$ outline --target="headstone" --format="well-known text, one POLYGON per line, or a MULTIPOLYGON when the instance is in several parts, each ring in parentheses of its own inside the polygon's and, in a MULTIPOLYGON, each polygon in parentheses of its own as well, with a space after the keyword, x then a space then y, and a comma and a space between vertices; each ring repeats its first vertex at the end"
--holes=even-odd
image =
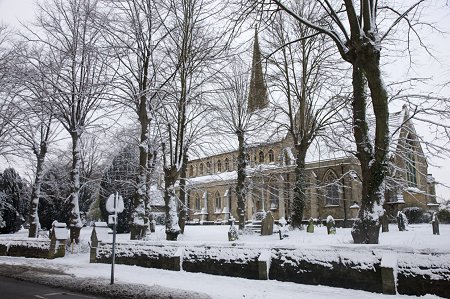
POLYGON ((156 229, 156 222, 154 219, 150 221, 150 229, 151 233, 154 233, 156 229))
POLYGON ((281 217, 278 222, 279 224, 279 234, 280 240, 281 240, 289 236, 289 231, 287 226, 287 222, 284 217, 281 217))
POLYGON ((388 217, 385 209, 384 212, 384 213, 382 217, 381 216, 381 220, 382 232, 389 232, 389 222, 388 217))
POLYGON ((399 211, 398 210, 397 217, 397 222, 399 231, 404 231, 406 230, 407 218, 405 214, 403 212, 399 211))
POLYGON ((432 223, 431 221, 432 225, 433 233, 435 235, 440 235, 439 228, 439 220, 437 214, 437 212, 434 212, 432 218, 432 223))
POLYGON ((310 218, 307 226, 307 232, 310 233, 314 233, 314 222, 312 218, 310 218))
POLYGON ((230 241, 234 241, 238 239, 239 239, 238 231, 235 226, 234 223, 234 221, 232 221, 232 222, 229 229, 228 234, 228 240, 230 241))
POLYGON ((266 213, 266 214, 262 221, 261 226, 261 235, 271 235, 273 234, 274 218, 272 215, 272 213, 270 211, 266 213))
POLYGON ((327 229, 327 233, 330 234, 336 234, 335 220, 334 219, 330 214, 327 218, 326 223, 327 229))

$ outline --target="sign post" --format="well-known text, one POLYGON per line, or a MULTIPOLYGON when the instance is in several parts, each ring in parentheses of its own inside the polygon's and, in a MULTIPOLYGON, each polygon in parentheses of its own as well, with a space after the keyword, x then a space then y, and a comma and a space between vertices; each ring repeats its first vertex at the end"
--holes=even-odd
POLYGON ((118 213, 121 213, 124 209, 124 204, 122 196, 120 196, 117 191, 116 194, 111 194, 108 198, 106 204, 106 208, 109 213, 113 213, 114 214, 109 216, 108 221, 109 224, 113 223, 113 236, 112 253, 111 276, 111 285, 114 284, 114 276, 115 254, 116 232, 118 213))

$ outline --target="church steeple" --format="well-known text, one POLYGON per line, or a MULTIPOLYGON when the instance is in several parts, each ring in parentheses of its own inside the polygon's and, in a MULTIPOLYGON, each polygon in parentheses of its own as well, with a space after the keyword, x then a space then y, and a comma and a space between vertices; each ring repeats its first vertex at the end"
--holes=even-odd
POLYGON ((255 32, 253 52, 252 65, 250 83, 248 99, 248 108, 249 112, 253 112, 260 109, 267 108, 268 104, 267 90, 262 70, 261 55, 257 32, 257 30, 255 27, 255 32))

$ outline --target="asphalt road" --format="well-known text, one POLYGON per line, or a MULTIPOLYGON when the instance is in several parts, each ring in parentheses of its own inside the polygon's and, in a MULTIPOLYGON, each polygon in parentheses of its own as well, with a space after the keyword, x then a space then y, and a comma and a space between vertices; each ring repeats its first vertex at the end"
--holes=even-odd
POLYGON ((1 276, 0 277, 0 298, 5 299, 100 299, 103 297, 96 297, 89 295, 85 295, 57 288, 53 288, 35 283, 27 282, 1 276))

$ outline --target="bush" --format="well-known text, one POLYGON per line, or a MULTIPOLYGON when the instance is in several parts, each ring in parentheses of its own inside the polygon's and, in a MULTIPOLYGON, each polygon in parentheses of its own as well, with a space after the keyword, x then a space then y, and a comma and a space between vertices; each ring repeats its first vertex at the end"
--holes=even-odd
POLYGON ((440 209, 438 212, 438 218, 440 223, 450 223, 450 210, 445 208, 444 209, 440 209))
POLYGON ((432 213, 421 208, 417 207, 407 207, 409 208, 404 208, 403 211, 407 217, 410 224, 424 223, 428 223, 431 221, 432 213))

